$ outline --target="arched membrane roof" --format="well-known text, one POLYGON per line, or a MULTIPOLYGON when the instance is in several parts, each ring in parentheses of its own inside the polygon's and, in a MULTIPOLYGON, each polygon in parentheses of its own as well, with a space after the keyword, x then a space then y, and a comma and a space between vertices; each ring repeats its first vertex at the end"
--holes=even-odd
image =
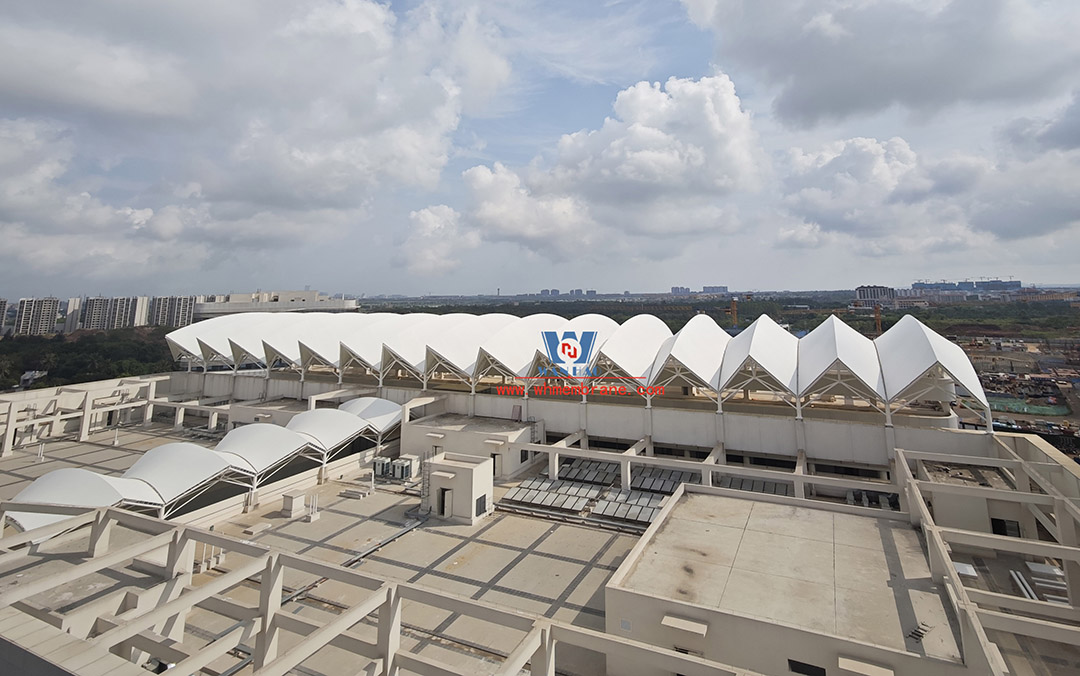
POLYGON ((316 409, 301 413, 293 417, 286 426, 287 429, 310 438, 319 449, 329 452, 362 433, 368 426, 366 421, 351 413, 337 409, 316 409))
POLYGON ((227 458, 237 469, 259 475, 296 455, 311 442, 308 437, 289 429, 272 424, 256 423, 233 428, 217 444, 214 451, 221 454, 229 454, 231 458, 227 458), (241 464, 234 464, 232 458, 236 458, 241 464))
POLYGON ((214 451, 188 442, 175 442, 156 447, 146 452, 123 474, 123 478, 140 479, 150 485, 161 497, 163 504, 167 505, 182 497, 191 491, 216 478, 229 469, 229 463, 214 451))

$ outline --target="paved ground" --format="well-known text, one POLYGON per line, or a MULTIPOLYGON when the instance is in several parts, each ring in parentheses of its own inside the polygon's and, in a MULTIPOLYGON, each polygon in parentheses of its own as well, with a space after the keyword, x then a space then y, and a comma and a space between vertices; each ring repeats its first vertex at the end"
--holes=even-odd
MULTIPOLYGON (((465 597, 598 630, 604 629, 603 588, 637 539, 632 536, 498 512, 474 526, 443 524, 432 519, 365 558, 356 568, 368 574, 412 583, 465 597)), ((336 563, 346 562, 377 542, 401 530, 411 517, 405 513, 420 504, 416 497, 380 491, 361 500, 338 497, 344 485, 331 482, 319 488, 320 519, 312 523, 282 518, 279 512, 280 501, 272 501, 257 512, 236 517, 216 527, 216 531, 336 563), (261 521, 272 527, 255 535, 243 535, 243 529, 261 521)), ((432 608, 406 608, 404 620, 417 639, 411 649, 444 660, 474 660, 486 650, 500 655, 498 646, 513 645, 509 631, 432 608)), ((600 667, 594 655, 566 648, 559 656, 559 668, 569 673, 590 674, 600 667)), ((314 602, 337 603, 348 597, 345 586, 330 582, 322 585, 309 596, 314 602)), ((294 588, 312 580, 299 574, 284 582, 294 588)))

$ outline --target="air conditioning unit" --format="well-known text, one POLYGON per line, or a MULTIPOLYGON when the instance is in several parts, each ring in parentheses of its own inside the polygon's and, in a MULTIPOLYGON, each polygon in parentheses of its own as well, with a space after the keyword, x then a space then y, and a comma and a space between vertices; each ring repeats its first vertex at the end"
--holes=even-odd
POLYGON ((376 457, 374 460, 374 471, 376 476, 385 477, 391 474, 391 459, 386 457, 376 457))
POLYGON ((409 480, 412 476, 412 469, 410 460, 400 459, 396 459, 391 464, 393 478, 401 480, 409 480))

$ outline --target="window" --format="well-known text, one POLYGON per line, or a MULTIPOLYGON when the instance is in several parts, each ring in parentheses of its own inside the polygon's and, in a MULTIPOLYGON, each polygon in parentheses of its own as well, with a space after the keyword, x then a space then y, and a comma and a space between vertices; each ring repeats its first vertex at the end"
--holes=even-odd
POLYGON ((1021 538, 1019 521, 991 518, 992 532, 997 535, 1021 538))
POLYGON ((520 463, 523 464, 527 463, 529 460, 529 451, 526 449, 520 449, 520 463))
POLYGON ((793 673, 805 676, 826 676, 826 671, 824 668, 794 660, 788 659, 788 665, 789 671, 793 673))
POLYGON ((482 495, 477 498, 476 503, 476 516, 478 517, 483 515, 486 511, 486 495, 482 495))

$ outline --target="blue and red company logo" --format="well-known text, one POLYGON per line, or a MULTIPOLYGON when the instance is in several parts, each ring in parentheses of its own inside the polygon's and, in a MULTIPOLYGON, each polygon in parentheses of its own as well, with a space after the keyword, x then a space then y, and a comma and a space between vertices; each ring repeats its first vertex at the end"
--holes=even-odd
POLYGON ((589 363, 595 343, 597 331, 581 331, 580 336, 575 332, 571 331, 563 332, 561 336, 556 331, 544 331, 542 334, 547 355, 555 369, 547 369, 548 373, 541 372, 540 375, 563 376, 578 378, 595 375, 589 367, 589 363))

